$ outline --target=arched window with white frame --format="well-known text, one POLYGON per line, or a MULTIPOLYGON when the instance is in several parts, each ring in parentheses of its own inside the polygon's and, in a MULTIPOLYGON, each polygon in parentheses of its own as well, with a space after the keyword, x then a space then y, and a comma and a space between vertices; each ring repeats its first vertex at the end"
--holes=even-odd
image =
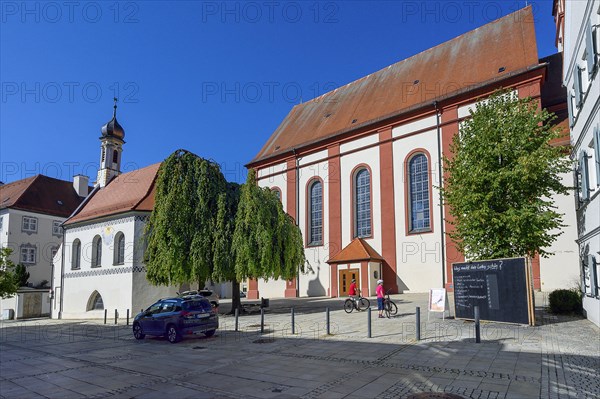
POLYGON ((308 245, 310 246, 323 245, 323 185, 321 180, 317 179, 313 179, 308 184, 308 245))
POLYGON ((371 186, 371 174, 369 169, 364 167, 357 170, 354 174, 353 180, 354 190, 353 196, 354 202, 354 237, 372 237, 372 231, 371 186))
POLYGON ((418 152, 410 157, 408 164, 408 178, 409 222, 409 232, 425 232, 431 230, 430 200, 429 163, 427 156, 423 152, 418 152))

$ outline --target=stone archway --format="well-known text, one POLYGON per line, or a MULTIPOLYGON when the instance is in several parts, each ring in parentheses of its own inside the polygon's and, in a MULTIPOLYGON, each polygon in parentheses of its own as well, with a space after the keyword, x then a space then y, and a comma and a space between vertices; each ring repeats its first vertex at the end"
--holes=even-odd
POLYGON ((94 291, 91 295, 88 301, 86 309, 87 311, 100 310, 104 310, 104 306, 103 299, 99 292, 98 291, 94 291))

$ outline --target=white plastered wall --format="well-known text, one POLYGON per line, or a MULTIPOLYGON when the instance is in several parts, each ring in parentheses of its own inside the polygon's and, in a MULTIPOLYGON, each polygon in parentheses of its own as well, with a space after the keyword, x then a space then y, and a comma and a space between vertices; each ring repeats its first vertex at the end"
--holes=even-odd
POLYGON ((392 133, 393 137, 404 136, 409 133, 431 127, 431 130, 394 141, 393 146, 394 181, 394 196, 396 220, 396 248, 398 284, 399 290, 405 292, 426 292, 432 288, 442 287, 442 261, 440 227, 441 229, 439 206, 439 169, 439 158, 437 146, 437 134, 435 117, 428 117, 393 129, 392 133), (425 149, 429 154, 431 190, 431 209, 430 220, 434 232, 419 234, 407 234, 407 210, 409 206, 407 202, 405 163, 409 154, 416 149, 425 149))
MULTIPOLYGON (((305 244, 305 255, 310 267, 305 273, 300 275, 299 284, 300 296, 324 296, 329 294, 330 273, 329 272, 330 267, 326 262, 329 256, 329 245, 328 241, 329 233, 329 191, 328 162, 324 161, 300 168, 299 189, 299 224, 305 244), (309 215, 307 215, 307 185, 316 177, 320 178, 323 182, 323 245, 306 247, 306 243, 308 238, 307 223, 309 215)), ((327 152, 323 151, 303 158, 300 164, 305 165, 316 160, 326 158, 327 152)))
POLYGON ((353 170, 359 165, 368 165, 371 172, 371 196, 372 218, 371 222, 372 232, 372 238, 364 239, 379 253, 381 253, 381 211, 379 147, 375 146, 347 154, 346 152, 366 146, 378 142, 378 136, 375 134, 346 143, 340 146, 341 189, 341 209, 342 231, 342 249, 352 241, 353 237, 352 214, 353 210, 352 189, 353 170))

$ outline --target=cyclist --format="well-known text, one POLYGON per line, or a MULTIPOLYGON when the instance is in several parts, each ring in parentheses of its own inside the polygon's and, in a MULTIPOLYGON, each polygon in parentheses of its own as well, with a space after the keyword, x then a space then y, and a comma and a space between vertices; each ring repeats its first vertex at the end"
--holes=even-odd
POLYGON ((355 301, 358 299, 358 290, 355 279, 352 279, 351 285, 349 286, 348 293, 351 298, 355 301))
POLYGON ((381 318, 384 318, 383 314, 384 306, 384 298, 383 279, 382 281, 381 279, 377 281, 377 286, 376 290, 378 306, 379 316, 377 317, 381 318))

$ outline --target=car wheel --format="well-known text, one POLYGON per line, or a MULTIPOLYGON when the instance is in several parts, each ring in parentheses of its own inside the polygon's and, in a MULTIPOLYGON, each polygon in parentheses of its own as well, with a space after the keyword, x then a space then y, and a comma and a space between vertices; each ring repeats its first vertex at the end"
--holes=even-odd
POLYGON ((180 341, 181 340, 181 336, 177 329, 175 325, 170 325, 167 327, 166 336, 167 338, 170 343, 175 343, 180 341))
POLYGON ((140 340, 141 340, 145 338, 145 334, 143 332, 141 325, 138 323, 134 323, 133 328, 133 332, 135 339, 140 340))
POLYGON ((215 334, 216 330, 210 330, 205 332, 204 333, 206 337, 211 337, 215 334))

